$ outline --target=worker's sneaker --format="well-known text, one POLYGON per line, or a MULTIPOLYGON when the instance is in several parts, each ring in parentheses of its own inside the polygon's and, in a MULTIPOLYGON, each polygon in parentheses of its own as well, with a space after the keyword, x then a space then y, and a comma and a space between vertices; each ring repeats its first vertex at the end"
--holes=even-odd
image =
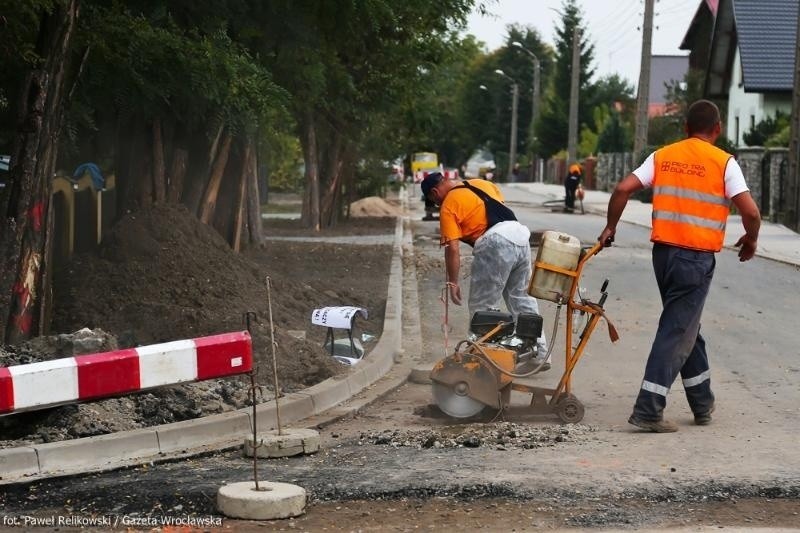
POLYGON ((631 424, 640 428, 651 432, 660 433, 676 432, 678 429, 677 425, 669 421, 661 419, 662 420, 648 420, 642 419, 633 414, 632 414, 628 421, 631 424))
POLYGON ((715 405, 712 404, 711 408, 705 413, 699 414, 694 414, 694 420, 696 425, 706 425, 710 424, 712 420, 712 416, 711 416, 715 409, 715 405))

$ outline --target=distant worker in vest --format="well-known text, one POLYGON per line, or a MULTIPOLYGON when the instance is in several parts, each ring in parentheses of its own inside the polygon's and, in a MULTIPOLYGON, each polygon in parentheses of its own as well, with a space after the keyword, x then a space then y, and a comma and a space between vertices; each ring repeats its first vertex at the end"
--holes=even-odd
POLYGON ((709 425, 715 406, 705 342, 700 332, 700 319, 715 268, 715 253, 722 249, 731 200, 740 214, 745 233, 737 242, 739 261, 748 261, 755 255, 760 225, 760 213, 750 194, 740 167, 732 155, 714 146, 721 132, 720 114, 716 105, 706 100, 698 100, 690 106, 685 123, 686 139, 664 147, 651 154, 641 166, 618 183, 609 201, 606 226, 598 240, 608 246, 613 240, 618 222, 631 195, 644 187, 652 187, 652 261, 663 307, 658 327, 646 365, 644 376, 629 423, 645 430, 660 433, 677 431, 677 425, 663 418, 667 394, 679 373, 696 425, 709 425))
MULTIPOLYGON (((527 293, 532 271, 529 229, 517 221, 515 215, 503 202, 503 195, 494 183, 483 179, 445 180, 440 172, 427 175, 420 186, 425 197, 440 206, 440 244, 445 247, 445 258, 448 288, 451 301, 458 306, 462 303, 460 280, 460 240, 474 248, 468 305, 470 317, 477 311, 497 308, 502 297, 515 320, 520 313, 538 313, 538 301, 527 293)), ((545 359, 547 352, 546 340, 543 334, 537 341, 537 357, 525 361, 515 370, 526 373, 539 366, 539 372, 550 369, 550 361, 545 359)))
POLYGON ((582 175, 581 165, 575 164, 570 165, 568 174, 565 178, 564 182, 565 190, 565 209, 568 213, 574 211, 576 196, 576 192, 580 183, 582 175))

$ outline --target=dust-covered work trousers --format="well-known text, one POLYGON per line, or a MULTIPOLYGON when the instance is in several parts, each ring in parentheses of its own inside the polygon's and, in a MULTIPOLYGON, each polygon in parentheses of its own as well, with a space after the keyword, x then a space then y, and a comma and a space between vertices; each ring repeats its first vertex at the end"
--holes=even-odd
POLYGON ((691 250, 655 243, 652 252, 653 264, 663 306, 658 328, 646 366, 644 378, 633 411, 634 415, 645 420, 661 420, 666 403, 666 395, 680 372, 688 402, 694 414, 706 414, 714 404, 714 396, 711 390, 710 373, 704 338, 699 333, 701 316, 715 268, 715 253, 691 250))
MULTIPOLYGON (((515 321, 520 313, 539 313, 537 300, 527 293, 532 271, 531 252, 529 244, 518 245, 497 233, 487 233, 477 241, 473 250, 473 257, 468 305, 470 317, 477 311, 498 307, 501 295, 515 321)), ((539 358, 547 353, 546 339, 543 333, 537 342, 539 358)))

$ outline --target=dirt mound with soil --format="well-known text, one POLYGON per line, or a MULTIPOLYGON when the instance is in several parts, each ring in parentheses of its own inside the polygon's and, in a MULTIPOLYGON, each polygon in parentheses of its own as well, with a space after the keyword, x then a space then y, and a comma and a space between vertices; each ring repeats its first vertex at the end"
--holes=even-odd
POLYGON ((380 197, 373 196, 357 200, 350 205, 350 215, 356 217, 379 217, 400 216, 402 212, 401 208, 388 202, 380 197))
MULTIPOLYGON (((311 311, 322 306, 353 305, 368 308, 369 320, 358 321, 362 331, 377 338, 382 331, 391 255, 391 246, 372 246, 366 254, 362 248, 322 242, 268 241, 263 247, 235 254, 220 235, 181 206, 156 206, 127 216, 114 226, 96 253, 80 254, 54 276, 55 303, 52 332, 71 333, 86 327, 110 333, 121 348, 171 341, 245 329, 243 314, 249 311, 257 313, 251 325, 255 362, 260 366, 259 381, 266 386, 266 400, 271 398, 272 363, 267 285, 269 277, 280 384, 282 391, 299 390, 346 370, 322 348, 326 329, 310 324, 311 311)), ((193 418, 248 405, 246 379, 237 377, 165 388, 126 397, 7 417, 2 433, 6 438, 37 442, 85 436, 193 418), (9 420, 16 429, 9 434, 9 420)), ((28 354, 17 363, 88 353, 86 349, 40 349, 28 347, 7 347, 9 352, 28 354)), ((375 219, 361 226, 373 226, 373 232, 393 233, 394 219, 375 219)), ((326 236, 301 228, 296 220, 292 229, 283 225, 283 234, 326 236)), ((337 231, 346 232, 346 221, 337 231)), ((365 343, 367 351, 375 344, 365 343)), ((264 233, 270 234, 269 222, 264 233)))

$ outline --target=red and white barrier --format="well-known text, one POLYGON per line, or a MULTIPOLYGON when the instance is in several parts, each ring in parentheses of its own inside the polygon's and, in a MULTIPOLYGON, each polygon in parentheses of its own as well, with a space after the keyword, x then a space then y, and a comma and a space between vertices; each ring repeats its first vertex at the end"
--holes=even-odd
POLYGON ((102 353, 71 357, 48 361, 0 368, 0 414, 34 410, 69 403, 120 395, 161 386, 197 381, 245 373, 252 369, 252 347, 249 332, 243 331, 102 353))
POLYGON ((449 169, 445 170, 435 169, 429 169, 431 170, 417 171, 414 175, 414 183, 421 183, 424 179, 428 175, 435 172, 441 172, 445 179, 456 179, 459 177, 459 173, 457 169, 449 169))

